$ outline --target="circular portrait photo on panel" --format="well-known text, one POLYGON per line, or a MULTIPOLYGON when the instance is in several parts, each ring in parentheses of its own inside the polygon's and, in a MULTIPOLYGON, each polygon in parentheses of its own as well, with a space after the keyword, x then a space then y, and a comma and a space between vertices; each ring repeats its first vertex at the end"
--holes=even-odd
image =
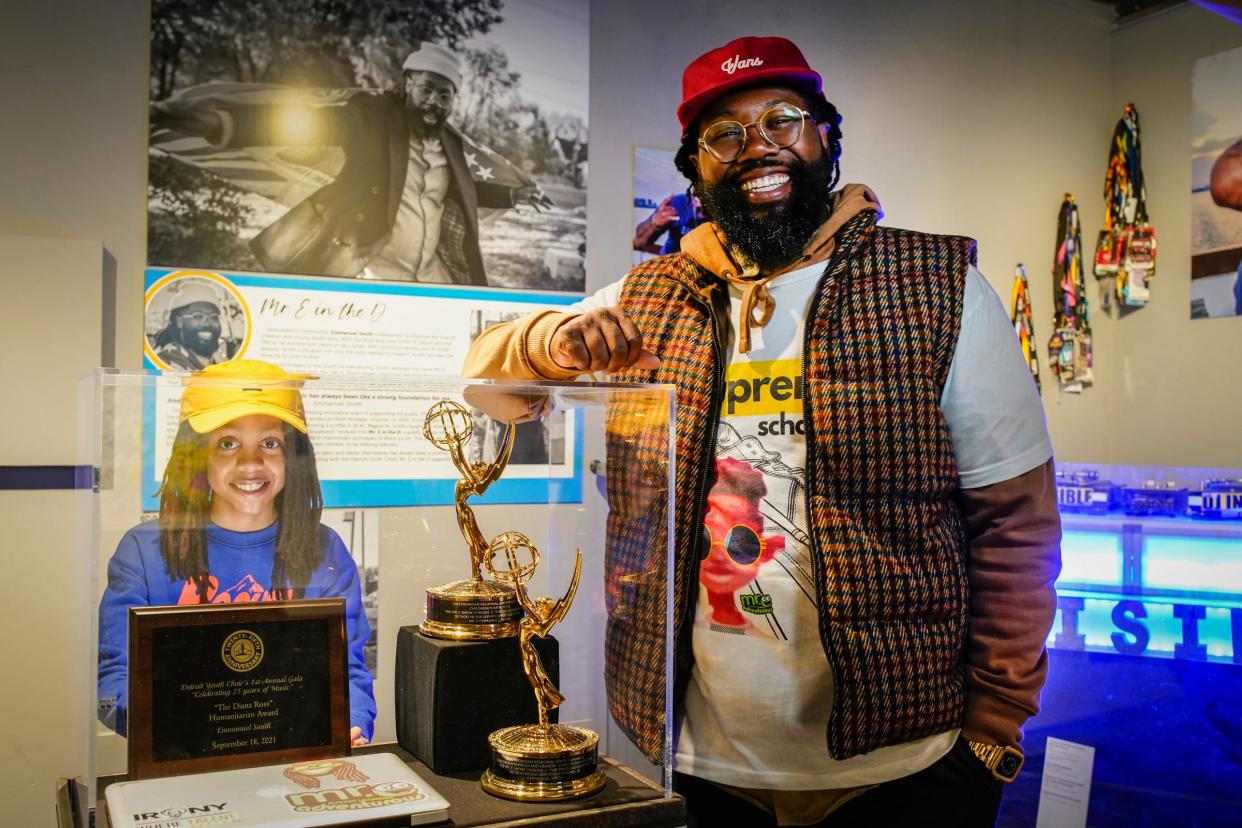
POLYGON ((195 371, 216 363, 243 356, 250 339, 250 315, 244 299, 232 283, 217 274, 201 271, 175 271, 155 282, 147 291, 144 318, 144 353, 157 368, 169 371, 195 371))

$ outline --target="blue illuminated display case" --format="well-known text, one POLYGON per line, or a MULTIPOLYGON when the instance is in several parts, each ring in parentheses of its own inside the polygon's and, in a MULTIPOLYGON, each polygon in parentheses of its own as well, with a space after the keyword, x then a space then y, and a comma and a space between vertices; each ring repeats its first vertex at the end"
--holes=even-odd
POLYGON ((1027 767, 1007 793, 1000 826, 1034 825, 1046 740, 1052 736, 1096 748, 1088 826, 1242 825, 1242 518, 1242 469, 1156 468, 1061 463, 1057 482, 1063 522, 1062 571, 1057 583, 1057 611, 1049 638, 1049 677, 1037 715, 1028 722, 1023 746, 1028 756, 1027 767))

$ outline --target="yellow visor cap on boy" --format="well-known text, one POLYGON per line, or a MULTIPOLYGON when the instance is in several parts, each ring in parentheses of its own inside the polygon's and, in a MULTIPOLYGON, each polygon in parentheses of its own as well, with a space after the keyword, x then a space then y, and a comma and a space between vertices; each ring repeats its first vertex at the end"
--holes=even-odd
POLYGON ((249 359, 236 359, 209 366, 184 380, 186 387, 182 396, 179 423, 188 421, 195 432, 205 434, 241 417, 256 414, 273 416, 306 434, 307 429, 300 389, 304 382, 315 377, 303 374, 291 374, 270 363, 249 359))

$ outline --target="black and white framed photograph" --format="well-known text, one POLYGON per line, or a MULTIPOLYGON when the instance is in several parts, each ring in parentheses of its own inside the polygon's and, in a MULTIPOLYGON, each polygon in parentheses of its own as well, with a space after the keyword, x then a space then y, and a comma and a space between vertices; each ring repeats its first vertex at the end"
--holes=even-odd
POLYGON ((399 0, 209 0, 199 3, 152 0, 148 201, 148 264, 172 267, 567 291, 584 289, 587 154, 588 0, 459 0, 450 4, 399 0))

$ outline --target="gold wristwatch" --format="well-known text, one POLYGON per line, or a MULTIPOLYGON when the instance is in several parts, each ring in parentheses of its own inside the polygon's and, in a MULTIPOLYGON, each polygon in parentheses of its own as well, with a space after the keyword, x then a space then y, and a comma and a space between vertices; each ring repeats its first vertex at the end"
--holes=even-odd
POLYGON ((967 740, 968 745, 972 751, 983 763, 996 779, 1006 783, 1014 781, 1024 764, 1024 757, 1021 751, 1011 746, 998 746, 967 740))

